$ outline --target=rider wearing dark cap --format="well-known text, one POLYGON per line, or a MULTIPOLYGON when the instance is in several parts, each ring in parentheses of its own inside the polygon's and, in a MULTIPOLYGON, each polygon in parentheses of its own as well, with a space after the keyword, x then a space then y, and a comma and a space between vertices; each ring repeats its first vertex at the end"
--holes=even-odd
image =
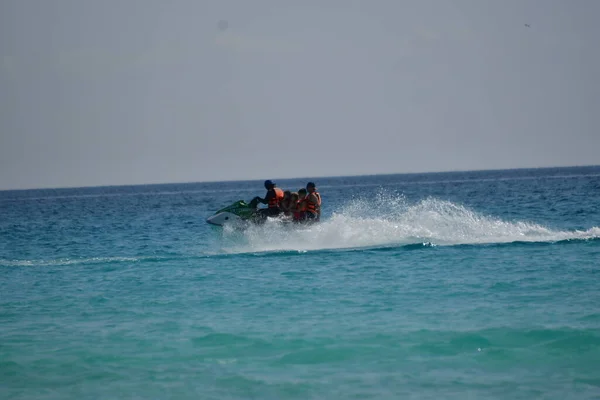
POLYGON ((284 192, 280 188, 276 187, 276 184, 270 180, 266 180, 264 183, 265 188, 267 191, 265 198, 255 197, 252 202, 259 202, 263 204, 267 204, 267 208, 259 210, 259 212, 263 217, 270 216, 275 216, 279 215, 281 211, 279 207, 280 202, 284 196, 284 192))

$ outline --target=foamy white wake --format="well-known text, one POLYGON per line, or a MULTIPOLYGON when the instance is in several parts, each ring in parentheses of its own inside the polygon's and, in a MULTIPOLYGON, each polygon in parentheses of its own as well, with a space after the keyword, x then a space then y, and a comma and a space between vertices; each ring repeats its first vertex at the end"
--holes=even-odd
POLYGON ((316 225, 300 228, 274 220, 260 226, 252 226, 243 231, 225 227, 223 233, 223 251, 232 253, 249 252, 309 250, 399 246, 411 244, 429 243, 441 245, 523 242, 552 242, 573 239, 591 239, 600 237, 600 228, 596 227, 583 231, 560 231, 552 230, 538 224, 518 221, 512 222, 480 214, 461 205, 436 199, 427 199, 411 205, 402 197, 380 194, 374 202, 354 200, 327 219, 316 225))

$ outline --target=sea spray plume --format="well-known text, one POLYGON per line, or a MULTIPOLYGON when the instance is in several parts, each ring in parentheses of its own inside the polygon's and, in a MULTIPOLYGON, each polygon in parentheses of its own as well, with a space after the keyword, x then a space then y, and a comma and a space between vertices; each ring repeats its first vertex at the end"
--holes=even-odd
POLYGON ((492 243, 526 240, 529 235, 532 240, 546 240, 555 233, 540 225, 520 221, 514 222, 503 221, 495 217, 483 215, 458 204, 433 198, 428 198, 409 208, 403 218, 404 223, 419 231, 421 235, 427 235, 440 244, 492 243))
POLYGON ((443 245, 524 242, 551 242, 575 239, 587 239, 600 237, 600 228, 595 227, 585 231, 555 231, 536 223, 521 221, 506 221, 496 217, 482 214, 470 209, 463 205, 430 197, 411 204, 401 194, 380 190, 373 198, 365 199, 360 197, 351 199, 319 224, 303 226, 291 226, 275 219, 269 220, 264 225, 253 225, 242 231, 229 228, 223 228, 223 251, 229 253, 279 251, 306 251, 310 250, 400 246, 427 243, 443 245))

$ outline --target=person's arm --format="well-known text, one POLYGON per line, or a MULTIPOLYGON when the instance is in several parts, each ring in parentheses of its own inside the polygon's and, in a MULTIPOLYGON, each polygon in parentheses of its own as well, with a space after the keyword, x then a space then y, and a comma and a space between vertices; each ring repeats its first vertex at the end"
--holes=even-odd
POLYGON ((320 208, 320 198, 316 195, 314 193, 310 193, 309 195, 310 201, 314 204, 318 205, 320 208))
POLYGON ((268 191, 264 199, 257 196, 255 199, 259 202, 263 204, 268 204, 269 200, 274 196, 275 196, 275 192, 273 191, 268 191))

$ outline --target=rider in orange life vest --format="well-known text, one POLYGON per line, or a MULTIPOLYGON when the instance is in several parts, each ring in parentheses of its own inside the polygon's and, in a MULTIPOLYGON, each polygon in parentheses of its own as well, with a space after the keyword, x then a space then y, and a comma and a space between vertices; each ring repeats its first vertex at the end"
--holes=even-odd
POLYGON ((301 222, 306 220, 306 197, 307 193, 306 189, 300 189, 298 192, 293 194, 292 197, 295 201, 294 207, 292 211, 293 211, 293 222, 301 222))
POLYGON ((285 216, 289 216, 292 215, 292 208, 294 207, 295 203, 292 199, 292 194, 289 190, 285 190, 287 191, 284 191, 284 196, 282 200, 280 201, 279 206, 281 211, 285 216))
POLYGON ((308 193, 306 200, 306 219, 310 221, 319 221, 321 213, 321 196, 317 191, 315 183, 309 181, 306 186, 308 193))
POLYGON ((267 191, 265 198, 255 197, 252 202, 259 202, 263 204, 267 204, 269 206, 264 209, 260 209, 259 212, 262 216, 275 216, 279 215, 281 211, 279 207, 280 202, 284 196, 284 192, 279 188, 277 188, 275 183, 270 180, 266 180, 264 183, 265 188, 267 191))

